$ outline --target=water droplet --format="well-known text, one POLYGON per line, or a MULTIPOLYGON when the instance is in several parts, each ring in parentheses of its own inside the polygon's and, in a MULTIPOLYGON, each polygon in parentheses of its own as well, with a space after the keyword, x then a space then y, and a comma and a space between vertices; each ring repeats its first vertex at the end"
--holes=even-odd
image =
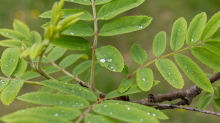
POLYGON ((107 105, 104 105, 104 107, 107 107, 107 105))
POLYGON ((154 113, 153 116, 156 116, 154 113))
POLYGON ((140 121, 143 121, 143 119, 140 119, 140 121))
POLYGON ((149 111, 147 114, 150 115, 149 111))
POLYGON ((100 61, 101 63, 105 63, 105 59, 100 59, 100 61))
POLYGON ((186 65, 185 68, 187 67, 186 65))
POLYGON ((74 35, 74 33, 72 32, 69 34, 74 35))
POLYGON ((109 113, 112 114, 112 112, 109 113))
POLYGON ((60 104, 62 104, 62 101, 60 101, 60 104))
POLYGON ((143 28, 142 24, 141 26, 140 24, 139 28, 143 28))
POLYGON ((141 79, 144 81, 145 81, 145 78, 141 79))
POLYGON ((118 104, 118 102, 115 103, 118 104))
POLYGON ((54 115, 54 116, 58 116, 58 113, 57 113, 55 114, 54 115))
POLYGON ((130 110, 130 108, 126 108, 129 110, 130 110))
POLYGON ((190 40, 193 41, 193 39, 190 40))
POLYGON ((169 75, 171 74, 169 73, 168 73, 169 75))
POLYGON ((112 71, 117 71, 115 69, 112 71))
POLYGON ((108 59, 108 62, 112 62, 112 59, 108 59))

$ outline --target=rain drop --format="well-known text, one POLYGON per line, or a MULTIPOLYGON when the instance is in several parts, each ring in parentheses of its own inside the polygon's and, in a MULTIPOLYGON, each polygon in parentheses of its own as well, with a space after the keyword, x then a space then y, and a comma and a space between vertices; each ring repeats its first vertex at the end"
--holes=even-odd
POLYGON ((105 63, 105 59, 100 59, 100 61, 101 63, 105 63))
POLYGON ((141 26, 140 24, 139 28, 143 28, 142 24, 141 26))
POLYGON ((54 116, 58 116, 58 113, 57 113, 55 114, 54 115, 54 116))
POLYGON ((74 35, 74 33, 72 32, 69 34, 74 35))
POLYGON ((144 81, 145 81, 145 78, 141 79, 144 81))
POLYGON ((129 110, 130 110, 130 108, 126 108, 129 110))

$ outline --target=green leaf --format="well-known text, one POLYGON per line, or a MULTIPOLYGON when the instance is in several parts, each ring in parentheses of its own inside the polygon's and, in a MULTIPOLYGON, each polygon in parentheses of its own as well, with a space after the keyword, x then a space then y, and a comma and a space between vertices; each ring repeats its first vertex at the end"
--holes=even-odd
POLYGON ((28 63, 23 59, 19 59, 18 65, 17 66, 13 74, 15 76, 18 78, 19 78, 23 75, 27 68, 28 63))
MULTIPOLYGON (((102 67, 96 60, 95 65, 95 77, 97 75, 102 68, 102 67)), ((90 81, 91 73, 91 68, 90 68, 87 73, 85 79, 86 82, 89 82, 90 81)))
POLYGON ((40 34, 36 31, 31 31, 31 34, 30 39, 33 45, 35 43, 40 43, 42 40, 42 38, 40 34))
POLYGON ((220 30, 218 30, 212 37, 212 39, 219 40, 220 40, 220 30))
POLYGON ((145 1, 143 0, 125 0, 127 1, 123 0, 114 0, 110 2, 102 7, 99 11, 97 15, 99 20, 108 20, 126 11, 136 7, 143 3, 145 1))
POLYGON ((176 51, 183 47, 185 39, 185 37, 187 29, 187 24, 186 20, 182 17, 180 18, 174 22, 174 23, 171 34, 170 43, 171 49, 174 51, 176 51))
POLYGON ((56 47, 48 54, 48 58, 52 61, 55 61, 61 58, 66 51, 66 49, 60 47, 56 47))
POLYGON ((191 46, 195 44, 199 40, 201 36, 206 23, 207 17, 205 12, 203 12, 201 13, 194 17, 194 18, 191 23, 190 22, 189 28, 186 35, 186 42, 188 46, 191 46))
MULTIPOLYGON (((1 42, 0 40, 0 45, 6 47, 19 48, 21 48, 22 45, 21 40, 2 40, 1 42)), ((30 42, 24 41, 22 42, 28 47, 30 47, 32 44, 30 42)))
POLYGON ((96 115, 88 113, 89 114, 86 114, 84 121, 84 123, 117 123, 119 122, 115 121, 114 120, 104 116, 100 115, 96 115))
POLYGON ((154 80, 153 82, 153 86, 157 85, 160 81, 154 80))
POLYGON ((216 108, 220 109, 220 98, 216 99, 213 100, 213 104, 216 108))
POLYGON ((165 51, 166 47, 166 32, 162 31, 158 33, 155 37, 153 43, 153 53, 157 58, 165 51))
POLYGON ((205 94, 201 96, 199 100, 197 102, 196 107, 199 109, 205 110, 209 105, 211 103, 212 99, 212 94, 207 92, 205 94))
POLYGON ((13 26, 14 30, 18 32, 24 34, 22 35, 26 36, 27 39, 31 38, 30 37, 30 30, 27 25, 20 21, 16 19, 15 19, 13 23, 13 26))
POLYGON ((79 37, 66 36, 62 36, 60 37, 55 39, 50 43, 53 44, 55 46, 61 47, 66 49, 75 50, 87 50, 91 48, 92 48, 92 46, 90 42, 83 38, 79 37))
POLYGON ((8 85, 9 81, 9 79, 4 79, 0 80, 0 92, 8 85))
POLYGON ((90 1, 91 0, 66 0, 64 1, 71 2, 72 2, 84 5, 92 5, 90 1))
POLYGON ((96 101, 97 99, 97 98, 96 94, 92 91, 84 87, 79 86, 71 84, 65 83, 59 81, 51 80, 47 80, 39 83, 41 84, 48 87, 53 88, 66 93, 73 95, 78 96, 85 99, 92 101, 96 101))
POLYGON ((53 49, 53 45, 49 44, 49 45, 46 50, 45 53, 45 54, 49 52, 51 52, 49 51, 53 49))
MULTIPOLYGON (((76 109, 71 108, 55 107, 36 107, 32 108, 29 108, 20 110, 8 115, 3 116, 2 119, 4 120, 8 119, 6 120, 11 120, 15 117, 17 117, 17 116, 22 114, 24 117, 27 113, 34 114, 41 114, 47 116, 53 116, 50 118, 54 119, 52 118, 59 118, 67 120, 72 120, 76 118, 80 115, 81 115, 81 111, 80 111, 76 109), (12 119, 10 119, 11 117, 12 119)), ((39 117, 36 117, 33 119, 37 118, 39 117)), ((57 122, 56 120, 55 122, 57 122)))
POLYGON ((142 123, 147 122, 154 123, 159 123, 159 121, 154 117, 141 110, 140 110, 137 108, 130 106, 120 105, 122 104, 105 103, 107 104, 100 104, 96 105, 93 107, 93 111, 99 114, 107 116, 120 120, 127 122, 135 122, 139 123, 144 122, 142 123))
POLYGON ((57 79, 58 80, 64 82, 68 82, 72 80, 73 80, 73 78, 69 76, 63 76, 57 79))
POLYGON ((48 115, 41 114, 39 113, 35 113, 24 112, 20 113, 15 113, 7 115, 2 118, 3 121, 13 123, 53 123, 57 122, 62 123, 72 123, 69 121, 65 120, 62 118, 57 117, 48 115))
POLYGON ((124 60, 121 54, 120 53, 115 47, 109 45, 107 46, 103 46, 97 49, 96 50, 95 54, 97 59, 101 66, 103 66, 112 71, 119 72, 121 72, 122 71, 124 66, 124 62, 123 62, 124 60))
POLYGON ((220 48, 220 41, 218 40, 214 40, 210 39, 212 40, 208 40, 204 42, 203 41, 203 46, 210 51, 215 54, 219 56, 220 56, 220 52, 219 54, 220 48))
MULTIPOLYGON (((60 11, 63 11, 63 15, 62 18, 65 18, 72 15, 82 12, 83 12, 85 13, 79 16, 80 20, 88 21, 92 21, 93 19, 92 15, 87 11, 86 10, 76 9, 63 9, 60 11)), ((40 17, 45 18, 51 18, 52 12, 53 11, 48 11, 40 15, 40 17)))
POLYGON ((9 105, 15 98, 19 92, 24 82, 23 80, 13 80, 15 81, 10 81, 9 83, 4 89, 1 93, 1 100, 5 105, 9 105))
POLYGON ((83 54, 72 54, 74 55, 70 55, 64 58, 59 64, 60 67, 65 68, 69 66, 78 60, 79 58, 84 57, 89 57, 87 55, 83 54))
POLYGON ((31 70, 32 71, 28 71, 24 73, 21 77, 22 80, 28 80, 33 78, 38 77, 41 75, 37 73, 31 70))
POLYGON ((203 72, 195 62, 193 61, 188 57, 181 54, 175 54, 174 56, 176 61, 179 66, 188 77, 191 80, 199 87, 208 92, 213 92, 213 89, 211 84, 209 80, 203 72))
POLYGON ((19 49, 15 48, 7 48, 3 53, 1 57, 1 69, 4 74, 8 77, 10 77, 10 76, 15 70, 17 66, 19 59, 19 49))
POLYGON ((133 44, 130 50, 130 53, 135 62, 139 63, 137 64, 143 65, 144 63, 147 59, 147 54, 145 50, 141 48, 138 44, 134 44, 134 46, 133 44))
POLYGON ((18 97, 19 100, 25 101, 33 103, 45 105, 49 105, 63 107, 74 108, 79 109, 83 109, 89 106, 89 102, 88 102, 82 98, 77 96, 69 95, 59 95, 50 93, 42 92, 34 92, 26 94, 18 97))
POLYGON ((132 79, 124 78, 119 86, 118 90, 120 93, 124 93, 126 91, 131 87, 134 82, 134 79, 130 78, 132 79))
POLYGON ((152 19, 151 17, 143 16, 128 16, 126 17, 122 17, 114 20, 106 24, 101 28, 100 33, 99 35, 102 36, 110 36, 122 34, 131 32, 143 29, 149 25, 151 23, 152 19))
POLYGON ((60 71, 60 69, 54 66, 48 66, 41 68, 48 74, 54 73, 60 71))
POLYGON ((75 23, 62 32, 62 34, 67 35, 72 35, 81 37, 85 37, 94 36, 94 32, 92 28, 88 25, 84 23, 80 22, 77 22, 75 23))
POLYGON ((90 60, 86 61, 85 61, 81 63, 73 69, 72 74, 76 76, 80 75, 82 73, 90 67, 91 67, 92 63, 92 61, 90 60))
POLYGON ((194 47, 191 49, 191 53, 200 61, 204 64, 215 70, 220 72, 220 56, 218 56, 207 50, 206 48, 202 47, 194 47))
POLYGON ((144 91, 146 91, 150 90, 153 84, 153 81, 154 79, 152 70, 148 68, 140 68, 137 70, 136 79, 137 83, 139 87, 140 88, 144 91))
POLYGON ((107 3, 113 0, 95 0, 95 4, 98 5, 107 3))
POLYGON ((21 33, 13 30, 5 29, 0 29, 0 34, 5 37, 12 39, 16 39, 24 41, 28 41, 28 38, 21 33))
POLYGON ((149 115, 153 116, 159 119, 168 119, 168 117, 162 112, 153 108, 146 106, 135 103, 128 102, 124 101, 112 100, 106 100, 108 101, 104 101, 103 104, 113 103, 115 104, 119 104, 127 106, 136 108, 145 112, 149 115))
POLYGON ((217 30, 220 26, 220 12, 217 13, 213 16, 212 17, 208 22, 205 27, 202 34, 201 39, 202 41, 207 39, 213 35, 217 30))
POLYGON ((157 59, 155 63, 156 65, 156 66, 162 75, 169 83, 170 84, 174 87, 178 89, 182 89, 184 85, 184 82, 181 74, 176 66, 171 60, 167 59, 157 59))
POLYGON ((106 95, 105 99, 111 99, 109 98, 119 97, 125 95, 134 94, 135 93, 142 92, 142 91, 138 86, 137 84, 133 85, 126 91, 127 92, 121 93, 117 90, 115 90, 111 92, 106 95))
POLYGON ((124 67, 121 73, 124 73, 122 74, 128 75, 129 74, 129 70, 128 66, 124 64, 124 67))

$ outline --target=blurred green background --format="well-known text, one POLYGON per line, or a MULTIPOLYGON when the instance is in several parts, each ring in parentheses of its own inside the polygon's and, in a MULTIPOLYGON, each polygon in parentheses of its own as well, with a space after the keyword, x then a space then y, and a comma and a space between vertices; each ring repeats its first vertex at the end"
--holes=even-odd
MULTIPOLYGON (((129 68, 131 73, 139 67, 139 65, 133 61, 130 55, 130 47, 135 43, 139 44, 143 48, 147 51, 148 55, 147 63, 155 58, 152 52, 152 42, 156 34, 161 31, 165 31, 167 34, 167 47, 166 52, 162 55, 172 52, 169 46, 169 42, 172 26, 175 20, 180 17, 184 17, 188 23, 192 20, 194 16, 202 12, 206 12, 209 19, 214 14, 220 10, 220 0, 146 0, 142 5, 138 7, 117 16, 116 18, 123 16, 136 15, 146 15, 152 17, 153 19, 152 23, 146 28, 140 31, 130 33, 111 37, 99 37, 98 42, 98 47, 106 45, 112 45, 118 49, 124 57, 125 63, 129 68)), ((7 28, 12 29, 12 23, 15 18, 25 23, 29 26, 31 30, 35 30, 40 32, 43 36, 44 30, 40 26, 50 20, 46 19, 39 18, 40 13, 42 13, 51 9, 54 2, 59 0, 0 0, 0 28, 7 28)), ((197 116, 195 112, 173 109, 175 110, 165 110, 164 113, 166 113, 170 119, 169 120, 161 121, 161 123, 206 123, 210 122, 215 123, 219 123, 219 118, 211 115, 201 114, 197 116)), ((118 73, 111 72, 103 68, 100 72, 95 79, 97 89, 98 89, 104 93, 107 93, 111 91, 116 89, 125 75, 118 73)), ((158 85, 152 88, 149 92, 145 92, 136 94, 130 96, 131 100, 137 100, 145 97, 149 94, 157 94, 171 92, 176 90, 166 82, 159 73, 155 66, 155 65, 148 66, 153 70, 154 74, 154 78, 161 81, 158 85)), ((28 107, 28 103, 26 103, 16 100, 9 106, 5 106, 0 101, 0 116, 10 113, 19 109, 26 108, 28 107)), ((64 8, 85 9, 91 13, 91 7, 72 3, 66 2, 64 8)), ((24 85, 19 95, 21 95, 25 93, 39 90, 42 87, 31 85, 24 85)), ((198 63, 204 72, 209 73, 213 73, 213 70, 205 66, 192 57, 189 51, 185 51, 182 53, 189 56, 198 63)), ((67 51, 63 57, 63 59, 66 55, 76 53, 84 53, 89 55, 91 60, 91 50, 83 52, 73 51, 67 51)), ((194 84, 183 74, 185 85, 183 89, 186 89, 194 84)), ((107 22, 112 21, 111 20, 107 21, 98 21, 99 25, 99 29, 107 22)), ((77 62, 72 66, 66 69, 71 72, 74 67, 83 60, 77 62)), ((194 108, 197 100, 198 100, 199 96, 193 100, 193 103, 189 106, 194 108)), ((57 78, 61 77, 64 74, 60 73, 54 73, 53 76, 57 78)), ((92 43, 94 37, 89 37, 85 39, 87 39, 92 43)), ((86 23, 93 27, 93 22, 84 22, 86 23)), ((45 79, 38 77, 40 78, 35 79, 36 81, 40 81, 45 79)), ((0 50, 1 54, 5 48, 1 46, 0 50)), ((78 76, 83 79, 84 79, 85 74, 78 76)), ((207 110, 213 110, 210 105, 207 110)), ((4 37, 0 36, 0 40, 4 40, 4 37)), ((98 6, 97 10, 102 6, 98 6)), ((55 62, 59 64, 59 60, 55 62)), ((168 57, 173 60, 173 57, 168 57)), ((5 76, 2 73, 1 76, 5 76)), ((169 101, 164 103, 170 103, 169 101)))

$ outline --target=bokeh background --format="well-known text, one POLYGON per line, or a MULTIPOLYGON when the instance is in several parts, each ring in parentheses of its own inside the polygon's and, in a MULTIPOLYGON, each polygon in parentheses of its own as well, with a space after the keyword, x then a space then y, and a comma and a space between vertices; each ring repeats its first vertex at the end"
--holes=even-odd
MULTIPOLYGON (((146 15, 152 17, 153 19, 152 23, 146 28, 142 30, 126 34, 109 37, 99 37, 98 42, 98 47, 108 45, 112 45, 118 49, 124 57, 125 63, 129 68, 131 73, 140 66, 134 62, 130 55, 130 48, 134 43, 139 44, 142 48, 146 50, 148 54, 148 58, 146 63, 154 59, 151 47, 154 37, 159 32, 164 30, 167 34, 167 49, 163 55, 172 52, 169 45, 170 36, 173 23, 180 17, 184 17, 189 24, 194 16, 202 12, 206 12, 209 19, 214 14, 220 10, 220 0, 146 0, 142 5, 138 7, 117 16, 116 18, 123 16, 136 15, 146 15)), ((31 30, 39 31, 43 37, 44 31, 40 26, 50 20, 39 18, 40 14, 51 9, 54 2, 59 0, 0 0, 0 28, 7 28, 12 29, 12 23, 15 18, 27 24, 31 30)), ((161 123, 210 123, 208 122, 219 123, 219 117, 203 114, 198 115, 194 112, 174 109, 172 110, 167 110, 163 111, 171 119, 161 121, 161 123)), ((97 89, 105 93, 109 92, 116 89, 125 75, 118 73, 111 72, 103 68, 95 79, 97 89)), ((158 85, 154 87, 148 92, 144 92, 136 94, 130 96, 131 100, 136 100, 144 98, 149 94, 155 94, 166 93, 176 90, 164 80, 158 71, 154 64, 150 66, 154 73, 154 78, 161 81, 158 85)), ((16 100, 9 106, 5 106, 0 101, 0 116, 16 111, 16 110, 28 107, 28 103, 16 100)), ((73 3, 66 2, 64 8, 84 9, 89 11, 91 13, 91 6, 85 6, 73 3)), ((204 72, 213 74, 214 71, 202 64, 191 55, 189 50, 182 53, 191 57, 201 67, 204 72)), ((24 85, 19 95, 21 95, 25 93, 39 90, 41 87, 33 85, 24 85)), ((90 56, 91 60, 91 50, 82 52, 74 51, 67 51, 63 57, 75 53, 84 53, 90 56)), ((183 74, 185 82, 184 90, 194 84, 183 74)), ((66 69, 71 72, 73 68, 83 60, 81 59, 72 66, 66 69)), ((196 102, 200 96, 197 96, 189 107, 196 107, 196 102)), ((62 77, 62 73, 55 73, 51 75, 57 78, 62 77)), ((98 21, 99 25, 99 30, 106 22, 110 21, 98 21)), ((94 37, 87 37, 87 39, 92 43, 94 37)), ((93 22, 84 22, 88 24, 93 28, 93 22)), ((0 53, 4 51, 5 47, 0 47, 0 53)), ((40 81, 45 79, 38 77, 35 81, 40 81)), ((84 79, 85 73, 79 76, 80 78, 84 79)), ((210 105, 207 110, 212 110, 212 106, 210 105)), ((0 36, 0 40, 4 40, 4 37, 0 36)), ((173 56, 168 58, 173 60, 173 56)), ((98 6, 97 10, 102 6, 98 6)), ((59 60, 55 62, 59 64, 59 60)), ((4 76, 2 72, 0 76, 4 76)), ((164 103, 170 103, 169 101, 164 103)))

